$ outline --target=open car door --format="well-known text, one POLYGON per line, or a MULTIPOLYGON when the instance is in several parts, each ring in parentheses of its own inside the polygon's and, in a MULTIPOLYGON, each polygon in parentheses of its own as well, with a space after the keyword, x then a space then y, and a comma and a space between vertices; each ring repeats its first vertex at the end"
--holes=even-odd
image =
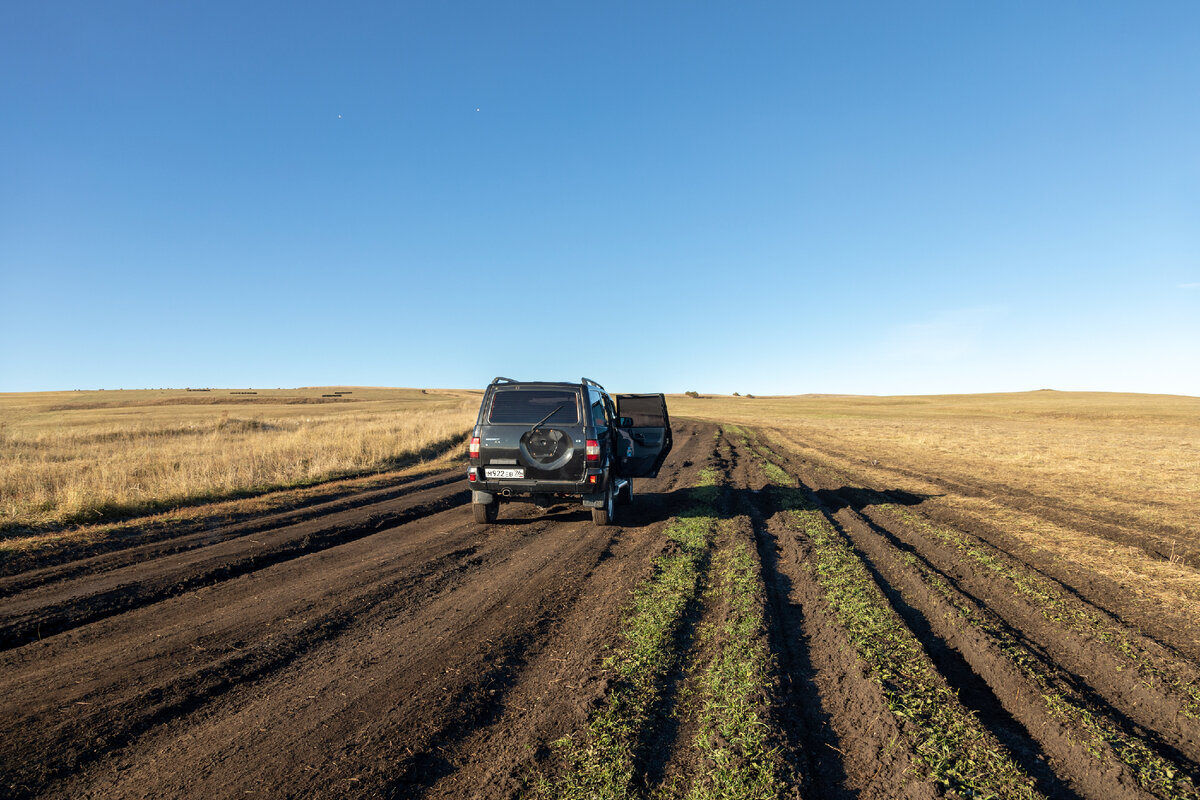
POLYGON ((629 417, 633 426, 621 429, 621 433, 632 438, 632 453, 625 448, 617 455, 623 477, 655 478, 672 447, 672 435, 664 396, 660 394, 641 395, 616 395, 617 417, 629 417))

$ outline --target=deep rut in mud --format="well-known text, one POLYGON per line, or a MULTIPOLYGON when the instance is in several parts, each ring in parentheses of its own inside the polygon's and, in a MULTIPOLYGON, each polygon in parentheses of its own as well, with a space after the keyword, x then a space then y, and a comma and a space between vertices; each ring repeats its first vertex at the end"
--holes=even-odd
POLYGON ((0 794, 13 797, 320 796, 483 798, 569 795, 579 758, 571 755, 622 686, 609 656, 622 654, 632 603, 680 551, 679 524, 709 514, 691 593, 664 641, 670 650, 647 714, 632 720, 629 791, 670 797, 709 785, 730 748, 713 750, 714 704, 703 699, 742 608, 723 592, 735 554, 750 553, 753 622, 739 646, 765 654, 767 672, 747 697, 773 770, 756 796, 827 798, 927 798, 974 791, 1012 797, 1195 798, 1200 775, 1200 702, 1196 666, 1188 657, 992 543, 985 534, 922 514, 922 498, 870 487, 752 431, 688 421, 677 426, 676 447, 658 480, 637 482, 637 498, 613 527, 597 528, 579 506, 506 506, 494 527, 472 522, 460 469, 269 516, 147 539, 0 577, 0 794), (860 614, 884 620, 874 640, 860 632, 844 598, 861 598, 860 614), (913 705, 913 697, 942 697, 936 716, 913 705), (702 511, 694 503, 701 483, 714 486, 702 511), (966 751, 937 755, 937 748, 959 740, 966 751))

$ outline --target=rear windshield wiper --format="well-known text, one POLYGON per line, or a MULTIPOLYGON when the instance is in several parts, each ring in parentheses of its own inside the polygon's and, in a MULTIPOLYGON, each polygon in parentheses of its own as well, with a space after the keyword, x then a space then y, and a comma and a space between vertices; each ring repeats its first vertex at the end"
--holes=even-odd
POLYGON ((530 428, 529 432, 533 432, 567 404, 565 401, 556 407, 548 414, 530 428))

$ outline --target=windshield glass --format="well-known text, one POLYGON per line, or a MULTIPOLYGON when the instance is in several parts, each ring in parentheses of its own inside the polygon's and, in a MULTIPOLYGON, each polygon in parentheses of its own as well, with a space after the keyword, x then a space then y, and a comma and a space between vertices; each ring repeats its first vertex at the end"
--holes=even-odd
POLYGON ((510 423, 531 425, 545 419, 545 424, 574 424, 578 422, 577 392, 568 390, 538 389, 540 390, 522 390, 496 391, 493 395, 488 420, 493 423, 510 423))

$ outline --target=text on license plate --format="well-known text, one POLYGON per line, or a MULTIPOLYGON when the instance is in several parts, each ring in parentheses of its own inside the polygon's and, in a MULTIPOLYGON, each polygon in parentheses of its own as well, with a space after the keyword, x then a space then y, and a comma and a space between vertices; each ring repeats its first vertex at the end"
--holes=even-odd
POLYGON ((523 468, 485 468, 485 477, 491 479, 522 479, 525 477, 523 468))

